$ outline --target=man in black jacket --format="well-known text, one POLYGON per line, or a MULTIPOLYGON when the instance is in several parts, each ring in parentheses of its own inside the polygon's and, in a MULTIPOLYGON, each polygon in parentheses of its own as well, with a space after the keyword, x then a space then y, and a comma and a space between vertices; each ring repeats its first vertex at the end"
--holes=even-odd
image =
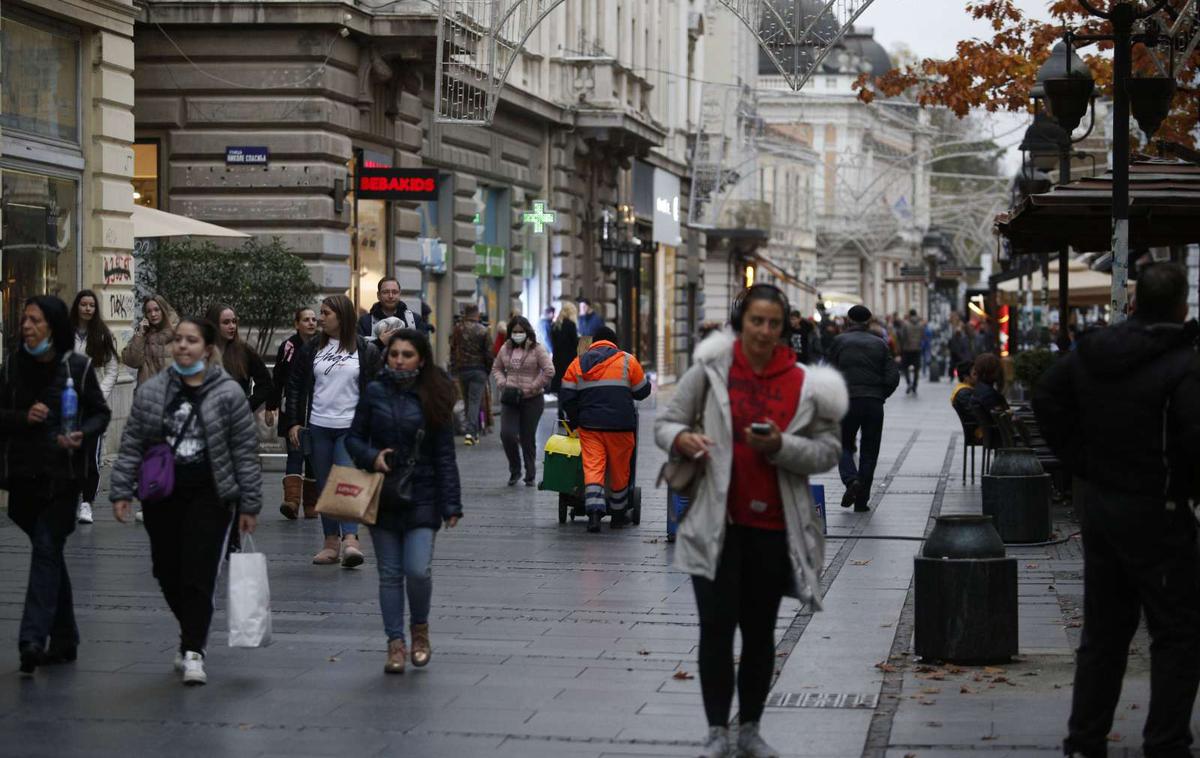
POLYGON ((850 407, 842 422, 842 455, 839 465, 839 472, 846 489, 841 505, 862 512, 869 511, 870 489, 881 443, 885 401, 899 385, 899 370, 885 341, 868 330, 872 314, 864 305, 856 305, 848 311, 849 323, 845 331, 834 340, 827 356, 830 363, 842 373, 849 390, 850 407), (857 466, 855 460, 856 450, 860 454, 857 466), (861 450, 857 443, 861 430, 861 450))
POLYGON ((1200 677, 1200 580, 1194 507, 1199 494, 1196 457, 1200 456, 1200 366, 1195 349, 1195 323, 1185 325, 1187 286, 1185 270, 1174 264, 1157 264, 1143 271, 1138 279, 1132 319, 1117 326, 1091 332, 1047 372, 1035 391, 1034 408, 1045 439, 1083 485, 1081 516, 1084 556, 1084 618, 1065 753, 1103 757, 1121 688, 1130 643, 1143 612, 1151 638, 1151 698, 1143 735, 1145 756, 1189 756, 1192 739, 1189 723, 1200 677))
MULTIPOLYGON (((358 325, 358 333, 369 340, 373 339, 374 325, 385 318, 392 317, 399 318, 403 323, 403 327, 424 332, 426 327, 423 317, 410 309, 401 299, 401 291, 397 278, 388 276, 381 279, 377 287, 377 303, 373 305, 369 312, 360 317, 358 325)), ((380 339, 373 340, 377 349, 383 350, 385 340, 390 334, 380 334, 380 339)))

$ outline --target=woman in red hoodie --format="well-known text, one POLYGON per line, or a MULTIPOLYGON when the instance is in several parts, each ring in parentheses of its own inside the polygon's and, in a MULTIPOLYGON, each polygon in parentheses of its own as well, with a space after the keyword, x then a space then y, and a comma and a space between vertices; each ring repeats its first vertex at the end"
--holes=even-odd
POLYGON ((849 402, 842 377, 830 368, 798 365, 787 340, 789 306, 783 293, 771 285, 756 285, 739 294, 730 319, 733 330, 713 334, 697 348, 695 364, 679 382, 669 407, 656 418, 656 442, 674 458, 705 461, 704 472, 676 536, 675 565, 691 575, 700 619, 699 667, 702 691, 709 728, 702 755, 715 758, 734 754, 748 758, 768 758, 779 755, 759 735, 759 722, 772 677, 775 658, 774 628, 783 595, 799 597, 815 610, 820 609, 819 573, 823 562, 823 531, 808 486, 808 476, 834 468, 840 454, 840 420, 849 402), (740 720, 735 746, 727 727, 735 683, 733 646, 735 630, 741 629, 743 643, 736 678, 740 720))

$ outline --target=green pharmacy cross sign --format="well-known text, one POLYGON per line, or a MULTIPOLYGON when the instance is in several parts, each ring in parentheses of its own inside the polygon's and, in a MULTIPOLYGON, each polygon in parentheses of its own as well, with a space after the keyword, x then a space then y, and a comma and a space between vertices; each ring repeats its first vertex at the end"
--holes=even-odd
POLYGON ((552 225, 556 222, 557 214, 554 210, 545 210, 545 201, 541 200, 537 200, 532 203, 533 210, 524 212, 522 216, 522 220, 524 224, 533 224, 533 231, 537 234, 543 234, 546 226, 552 225))

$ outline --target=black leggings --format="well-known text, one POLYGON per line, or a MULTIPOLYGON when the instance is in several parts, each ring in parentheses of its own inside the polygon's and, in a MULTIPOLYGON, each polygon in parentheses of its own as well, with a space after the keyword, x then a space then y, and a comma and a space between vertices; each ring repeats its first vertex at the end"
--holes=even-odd
POLYGON ((775 650, 774 629, 782 596, 793 581, 785 532, 728 525, 716 578, 712 581, 697 575, 692 577, 700 619, 699 665, 702 692, 708 724, 722 727, 728 724, 735 680, 733 650, 735 630, 740 627, 743 645, 736 679, 739 702, 739 723, 755 723, 760 721, 774 671, 775 650))

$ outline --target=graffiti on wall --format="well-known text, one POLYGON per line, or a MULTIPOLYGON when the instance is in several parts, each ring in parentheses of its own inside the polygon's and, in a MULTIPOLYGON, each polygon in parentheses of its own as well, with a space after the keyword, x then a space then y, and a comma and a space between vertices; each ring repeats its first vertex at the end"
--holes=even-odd
POLYGON ((133 284, 134 259, 132 255, 126 254, 106 254, 102 256, 103 280, 106 285, 117 284, 133 284))
POLYGON ((135 300, 132 292, 107 291, 100 295, 103 316, 106 320, 119 321, 130 321, 134 319, 134 306, 135 300))

